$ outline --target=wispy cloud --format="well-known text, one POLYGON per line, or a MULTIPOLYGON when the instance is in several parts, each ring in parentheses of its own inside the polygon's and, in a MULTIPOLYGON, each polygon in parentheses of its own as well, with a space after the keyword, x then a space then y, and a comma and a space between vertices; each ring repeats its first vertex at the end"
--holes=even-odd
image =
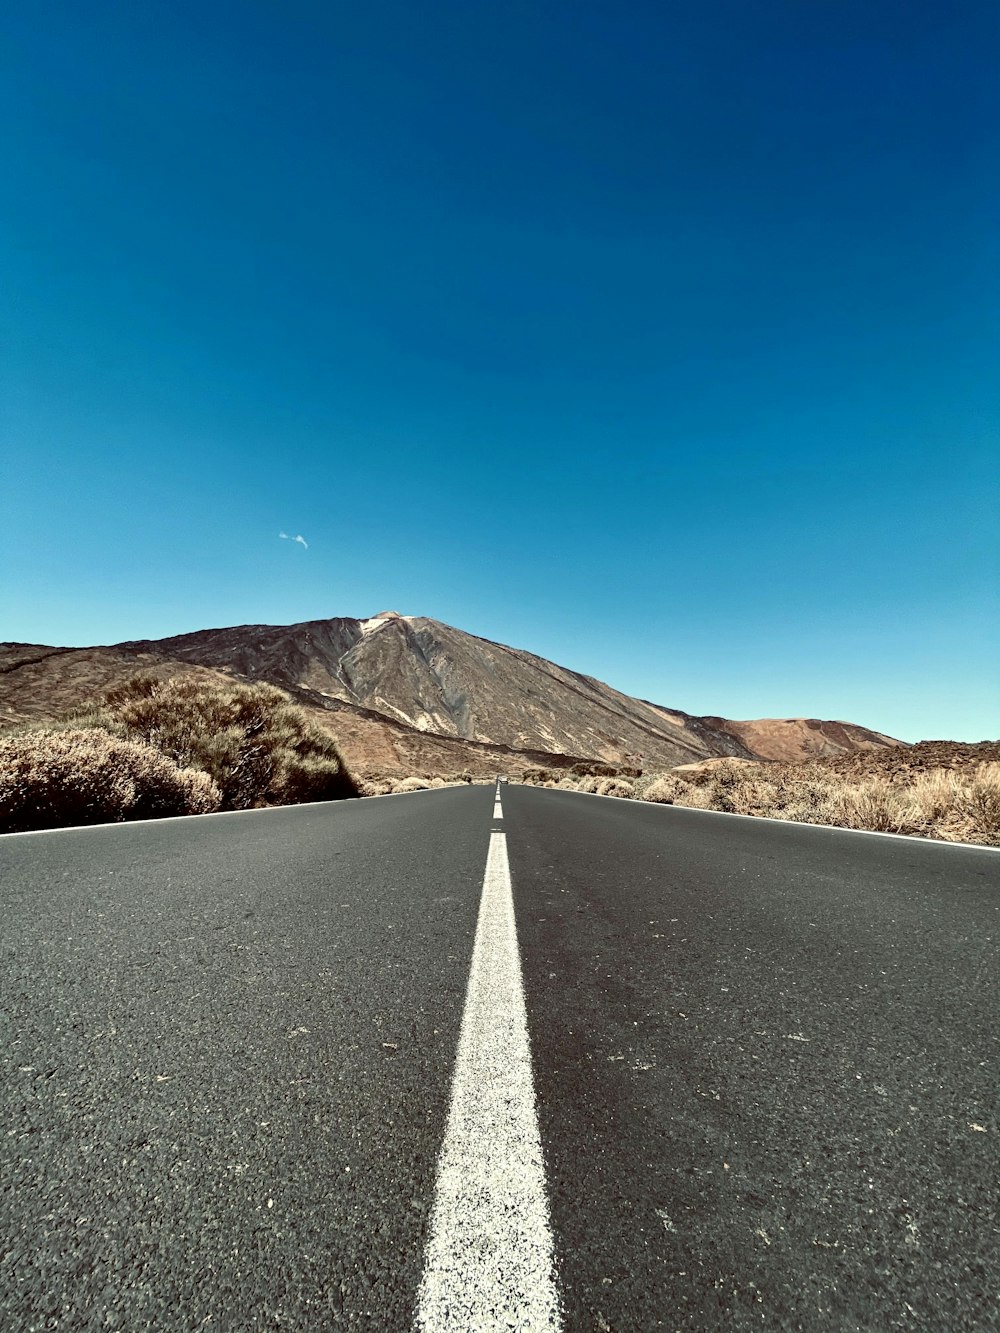
POLYGON ((279 538, 297 543, 303 546, 303 548, 308 549, 308 543, 304 537, 300 535, 291 536, 284 532, 279 533, 279 538))

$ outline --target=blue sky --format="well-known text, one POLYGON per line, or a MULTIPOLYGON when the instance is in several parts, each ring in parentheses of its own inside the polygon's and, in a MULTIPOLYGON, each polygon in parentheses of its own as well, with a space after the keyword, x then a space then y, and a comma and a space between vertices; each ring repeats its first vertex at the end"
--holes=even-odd
POLYGON ((228 3, 13 3, 2 58, 0 259, 5 293, 0 639, 79 645, 247 622, 277 623, 398 608, 526 648, 668 706, 735 717, 807 715, 855 720, 907 739, 1000 735, 1000 374, 1000 87, 996 75, 1000 12, 995 4, 876 0, 634 0, 228 3))

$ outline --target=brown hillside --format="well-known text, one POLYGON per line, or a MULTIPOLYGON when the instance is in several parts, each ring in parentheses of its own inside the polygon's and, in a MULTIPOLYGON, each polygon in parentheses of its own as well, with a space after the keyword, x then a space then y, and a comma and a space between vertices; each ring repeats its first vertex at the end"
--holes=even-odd
POLYGON ((702 720, 736 737, 753 754, 762 759, 787 762, 798 762, 841 754, 887 747, 899 747, 901 743, 890 737, 855 724, 806 718, 739 721, 710 717, 702 720))
POLYGON ((44 648, 33 644, 31 653, 22 651, 27 645, 0 644, 0 727, 49 721, 101 695, 107 690, 140 671, 161 675, 192 674, 210 678, 218 674, 184 662, 171 662, 154 653, 135 654, 111 648, 44 648))

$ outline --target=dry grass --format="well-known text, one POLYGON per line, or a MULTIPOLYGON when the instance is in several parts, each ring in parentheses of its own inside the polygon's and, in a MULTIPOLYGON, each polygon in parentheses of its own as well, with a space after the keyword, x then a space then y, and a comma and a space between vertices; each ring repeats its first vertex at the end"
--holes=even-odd
POLYGON ((641 793, 644 799, 686 806, 862 830, 902 833, 951 841, 1000 845, 1000 762, 989 762, 954 769, 940 768, 885 774, 877 769, 868 775, 858 763, 844 772, 831 765, 740 764, 727 762, 696 773, 675 772, 656 778, 641 793))
POLYGON ((0 739, 0 833, 210 812, 220 808, 220 789, 206 772, 180 767, 150 745, 114 736, 100 729, 39 729, 0 739))
MULTIPOLYGON (((889 832, 1000 846, 1000 761, 990 758, 1000 746, 960 746, 937 742, 893 751, 888 759, 878 751, 803 764, 755 762, 738 759, 721 759, 630 779, 619 774, 607 775, 563 769, 527 768, 520 780, 523 785, 574 791, 799 822, 889 832), (945 759, 945 766, 924 767, 928 754, 945 759), (915 763, 909 769, 904 762, 912 751, 915 763)), ((370 778, 361 785, 363 795, 416 790, 468 780, 468 774, 442 780, 425 776, 400 779, 389 776, 370 778)))
POLYGON ((1000 747, 989 742, 978 746, 930 742, 885 753, 877 751, 809 763, 775 763, 728 759, 684 766, 660 775, 645 774, 635 780, 584 773, 575 778, 564 772, 542 769, 529 770, 522 781, 527 784, 740 814, 863 830, 903 833, 946 840, 1000 846, 1000 760, 994 758, 1000 747), (937 766, 926 766, 931 758, 938 760, 937 766))

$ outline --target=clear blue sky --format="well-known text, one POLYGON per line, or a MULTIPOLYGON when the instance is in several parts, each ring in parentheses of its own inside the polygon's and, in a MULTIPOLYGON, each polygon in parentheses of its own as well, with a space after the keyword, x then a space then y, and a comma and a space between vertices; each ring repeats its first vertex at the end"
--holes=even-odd
POLYGON ((810 715, 859 721, 903 738, 1000 735, 1000 230, 1000 7, 957 0, 469 0, 306 2, 15 0, 5 10, 2 118, 3 444, 0 639, 80 645, 246 622, 280 623, 396 608, 521 646, 670 706, 737 717, 810 715))

